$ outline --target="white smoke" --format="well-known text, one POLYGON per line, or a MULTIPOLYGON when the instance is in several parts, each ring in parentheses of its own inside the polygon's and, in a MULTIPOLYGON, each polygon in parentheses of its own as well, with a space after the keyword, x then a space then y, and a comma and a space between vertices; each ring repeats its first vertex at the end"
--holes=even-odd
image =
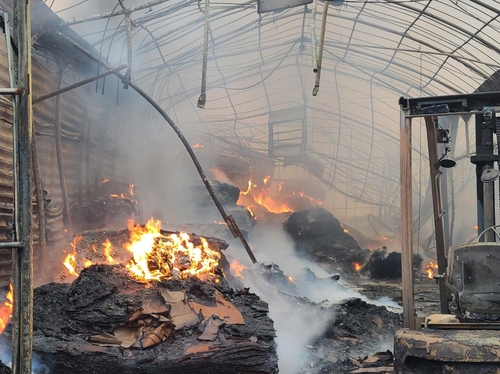
MULTIPOLYGON (((2 363, 12 369, 12 347, 10 343, 6 341, 3 337, 0 341, 0 360, 2 363)), ((49 368, 44 364, 42 362, 38 355, 33 351, 32 364, 32 374, 49 374, 50 372, 49 368)))
MULTIPOLYGON (((323 332, 334 317, 331 309, 311 308, 309 303, 301 303, 299 298, 287 295, 270 286, 264 279, 260 282, 254 282, 246 276, 244 280, 245 285, 267 302, 270 310, 269 315, 273 320, 277 334, 276 338, 280 372, 290 374, 299 372, 311 360, 310 351, 308 345, 323 332)), ((297 284, 297 290, 298 296, 306 298, 313 302, 320 303, 326 300, 335 303, 351 298, 359 298, 374 305, 383 306, 398 310, 399 306, 396 302, 386 297, 375 300, 370 299, 356 291, 351 290, 348 284, 342 281, 325 280, 332 276, 317 264, 299 257, 294 252, 294 243, 286 233, 278 227, 258 225, 252 234, 250 242, 255 249, 254 253, 260 263, 267 263, 271 262, 277 264, 284 273, 292 276, 306 269, 311 270, 317 277, 326 279, 311 282, 306 285, 297 284)), ((229 247, 230 256, 237 256, 238 261, 250 268, 247 259, 240 257, 245 253, 237 248, 229 247)), ((383 350, 390 349, 391 341, 378 347, 383 350)), ((253 274, 260 274, 257 270, 253 274)))

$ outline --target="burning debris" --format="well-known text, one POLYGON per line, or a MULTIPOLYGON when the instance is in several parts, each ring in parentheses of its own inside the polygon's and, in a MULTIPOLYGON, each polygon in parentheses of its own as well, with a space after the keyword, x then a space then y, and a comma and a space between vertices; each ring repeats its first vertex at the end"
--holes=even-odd
POLYGON ((77 278, 70 284, 50 283, 34 290, 34 350, 49 367, 52 374, 63 373, 89 374, 97 371, 109 373, 163 372, 166 366, 171 373, 199 372, 208 373, 238 372, 243 373, 277 373, 277 358, 275 349, 273 321, 268 317, 268 305, 246 289, 238 291, 230 287, 225 277, 230 268, 221 251, 227 247, 226 243, 218 239, 161 230, 161 222, 151 219, 146 225, 135 225, 131 221, 127 230, 97 230, 83 233, 75 238, 65 265, 77 278))

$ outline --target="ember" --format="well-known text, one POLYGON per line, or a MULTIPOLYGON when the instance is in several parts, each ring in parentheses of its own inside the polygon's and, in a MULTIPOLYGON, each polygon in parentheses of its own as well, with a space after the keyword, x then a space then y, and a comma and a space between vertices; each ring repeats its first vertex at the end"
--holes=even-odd
POLYGON ((13 308, 13 288, 12 284, 10 284, 8 293, 6 295, 6 300, 0 307, 0 334, 4 331, 9 320, 11 316, 13 308))
POLYGON ((355 270, 356 271, 360 271, 363 267, 363 265, 361 263, 357 262, 353 262, 353 266, 355 270))
POLYGON ((429 279, 433 279, 436 272, 437 272, 438 266, 437 264, 431 261, 427 264, 425 273, 426 271, 427 276, 429 279))

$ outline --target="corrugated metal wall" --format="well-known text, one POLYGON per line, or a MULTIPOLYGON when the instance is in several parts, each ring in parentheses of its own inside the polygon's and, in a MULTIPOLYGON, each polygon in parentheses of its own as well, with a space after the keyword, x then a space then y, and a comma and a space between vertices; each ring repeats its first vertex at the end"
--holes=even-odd
MULTIPOLYGON (((120 178, 127 180, 126 174, 127 166, 123 162, 118 168, 114 157, 117 153, 115 135, 119 130, 119 124, 115 116, 107 115, 114 100, 116 108, 116 97, 95 92, 95 84, 67 92, 61 95, 61 111, 62 154, 69 204, 86 201, 90 191, 104 178, 120 178)), ((55 245, 64 235, 62 212, 63 202, 56 153, 54 133, 54 103, 56 99, 52 98, 34 105, 34 122, 39 163, 44 190, 48 192, 46 198, 52 200, 46 209, 48 252, 56 249, 55 245)), ((6 241, 11 238, 13 220, 12 126, 12 112, 9 98, 0 97, 0 240, 6 241)), ((33 96, 37 97, 55 91, 57 79, 58 69, 55 63, 38 55, 33 56, 33 96)), ((5 39, 0 36, 0 87, 9 87, 7 56, 5 39)), ((11 251, 0 252, 0 286, 9 282, 11 271, 11 251)), ((63 87, 80 80, 83 76, 69 66, 63 77, 63 87)), ((34 237, 38 241, 37 225, 35 216, 34 237)), ((39 248, 35 245, 35 257, 39 248)))

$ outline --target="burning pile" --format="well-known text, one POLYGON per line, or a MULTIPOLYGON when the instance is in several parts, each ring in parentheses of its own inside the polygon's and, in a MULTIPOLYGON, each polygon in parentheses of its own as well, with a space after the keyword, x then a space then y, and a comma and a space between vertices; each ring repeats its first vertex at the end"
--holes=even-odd
MULTIPOLYGON (((161 221, 157 221, 152 218, 144 225, 135 225, 133 221, 129 221, 128 228, 128 240, 122 241, 126 231, 112 232, 101 232, 101 235, 108 236, 102 243, 99 251, 97 245, 82 241, 84 236, 77 236, 71 244, 73 251, 66 256, 64 264, 71 275, 77 276, 80 270, 96 264, 105 264, 126 263, 126 267, 136 279, 143 281, 169 279, 185 279, 191 276, 195 276, 204 279, 214 276, 221 257, 221 241, 212 240, 217 248, 212 250, 206 238, 196 236, 192 238, 184 232, 176 233, 168 233, 161 230, 161 221), (77 250, 81 242, 81 249, 77 250), (110 239, 116 242, 115 246, 110 239)), ((91 239, 96 240, 95 234, 91 239)))
MULTIPOLYGON (((145 225, 135 225, 131 221, 127 230, 99 230, 76 237, 72 244, 72 251, 66 257, 65 266, 77 277, 72 284, 49 283, 34 290, 34 350, 49 367, 51 374, 65 373, 88 374, 99 372, 122 374, 142 372, 163 373, 167 367, 170 373, 202 372, 207 373, 277 373, 277 358, 275 349, 273 321, 268 317, 268 306, 255 295, 244 289, 237 291, 230 287, 225 277, 230 268, 221 251, 227 247, 226 243, 218 239, 161 230, 161 222, 152 219, 145 225)), ((10 315, 9 302, 0 309, 0 317, 10 315)), ((7 340, 10 333, 8 328, 4 334, 7 340)))

